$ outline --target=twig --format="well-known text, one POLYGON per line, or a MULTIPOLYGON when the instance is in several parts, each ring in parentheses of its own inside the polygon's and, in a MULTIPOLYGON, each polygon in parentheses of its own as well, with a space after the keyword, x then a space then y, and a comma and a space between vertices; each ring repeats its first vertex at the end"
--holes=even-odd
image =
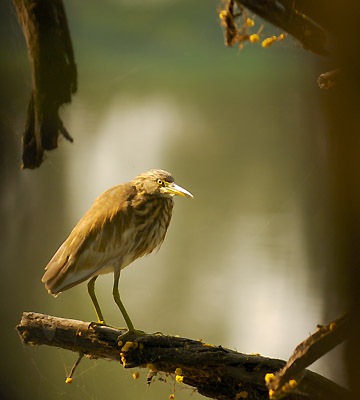
POLYGON ((68 376, 64 382, 68 384, 72 382, 75 371, 80 363, 84 356, 84 354, 82 353, 80 353, 77 360, 76 361, 71 370, 68 376))
POLYGON ((321 74, 318 78, 317 82, 320 89, 330 89, 337 85, 341 73, 339 69, 336 69, 331 71, 321 74))

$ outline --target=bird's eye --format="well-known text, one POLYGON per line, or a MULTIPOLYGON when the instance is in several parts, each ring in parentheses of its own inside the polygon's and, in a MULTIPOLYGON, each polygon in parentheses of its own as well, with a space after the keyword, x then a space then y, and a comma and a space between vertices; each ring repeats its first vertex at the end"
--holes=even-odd
POLYGON ((157 179, 157 184, 160 186, 164 186, 164 181, 160 179, 157 179))

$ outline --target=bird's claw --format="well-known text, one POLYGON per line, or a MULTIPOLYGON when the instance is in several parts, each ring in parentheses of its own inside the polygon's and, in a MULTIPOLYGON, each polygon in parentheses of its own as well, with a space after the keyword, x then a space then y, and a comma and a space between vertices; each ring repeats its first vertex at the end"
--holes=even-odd
POLYGON ((94 329, 94 327, 101 326, 108 326, 105 321, 101 321, 93 322, 95 321, 91 322, 90 322, 88 326, 88 329, 94 329))
POLYGON ((134 341, 136 338, 147 335, 144 331, 138 330, 129 330, 124 333, 118 336, 116 340, 119 346, 121 346, 127 342, 130 341, 134 341))

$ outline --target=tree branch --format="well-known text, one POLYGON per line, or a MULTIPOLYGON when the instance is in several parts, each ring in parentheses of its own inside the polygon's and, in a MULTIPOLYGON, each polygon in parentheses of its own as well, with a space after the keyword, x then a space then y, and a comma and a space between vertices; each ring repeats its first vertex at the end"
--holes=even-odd
MULTIPOLYGON (((76 352, 89 358, 102 358, 123 363, 124 368, 148 367, 153 375, 156 371, 174 374, 180 375, 178 380, 193 387, 197 388, 198 392, 210 398, 225 400, 246 398, 251 399, 269 399, 268 391, 264 380, 266 374, 275 372, 285 366, 285 361, 263 357, 258 355, 246 355, 235 351, 193 340, 159 334, 144 334, 144 336, 128 336, 126 343, 118 343, 118 337, 127 331, 105 326, 93 325, 87 322, 60 318, 31 312, 25 312, 17 329, 23 342, 32 345, 46 345, 58 347, 76 352)), ((286 399, 309 400, 342 399, 347 398, 348 394, 346 390, 323 377, 310 371, 306 370, 295 392, 284 395, 286 399)))
MULTIPOLYGON (((282 0, 265 0, 261 1, 253 0, 234 0, 239 4, 243 6, 274 25, 284 30, 301 42, 305 49, 321 55, 328 55, 326 47, 327 43, 326 32, 319 24, 319 22, 313 19, 311 14, 307 14, 302 10, 302 1, 282 0)), ((306 10, 310 11, 308 7, 306 10)))
POLYGON ((274 375, 269 375, 267 381, 267 385, 272 395, 273 400, 282 398, 284 392, 291 390, 297 386, 298 379, 301 379, 301 375, 305 369, 307 367, 327 353, 342 342, 349 336, 350 324, 350 316, 347 314, 342 317, 323 326, 319 326, 317 331, 297 346, 292 355, 284 367, 274 375))

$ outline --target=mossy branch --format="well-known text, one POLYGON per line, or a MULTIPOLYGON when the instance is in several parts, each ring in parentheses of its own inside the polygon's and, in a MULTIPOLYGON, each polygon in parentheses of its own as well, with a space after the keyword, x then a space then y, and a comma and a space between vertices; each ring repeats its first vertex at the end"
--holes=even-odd
MULTIPOLYGON (((285 361, 254 355, 248 355, 224 348, 189 339, 158 334, 144 334, 144 336, 129 336, 126 343, 118 343, 118 337, 126 331, 106 326, 99 326, 86 322, 55 317, 32 312, 25 312, 17 329, 23 342, 30 345, 47 345, 66 349, 91 358, 101 358, 122 363, 125 368, 144 367, 151 365, 152 374, 156 371, 167 373, 182 375, 180 379, 183 383, 194 387, 206 397, 225 400, 246 398, 251 399, 269 399, 269 394, 265 382, 265 374, 274 373, 284 367, 285 361)), ((343 399, 348 397, 347 391, 322 376, 306 370, 301 381, 294 392, 285 394, 284 398, 301 400, 310 398, 314 400, 343 399)))

